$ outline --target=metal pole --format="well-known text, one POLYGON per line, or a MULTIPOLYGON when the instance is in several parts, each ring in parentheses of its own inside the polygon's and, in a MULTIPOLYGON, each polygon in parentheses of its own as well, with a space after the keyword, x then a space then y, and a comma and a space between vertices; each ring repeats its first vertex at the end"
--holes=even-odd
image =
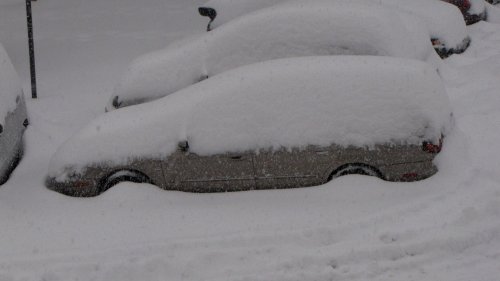
POLYGON ((26 0, 27 21, 28 35, 28 46, 29 48, 30 66, 31 86, 32 98, 35 99, 37 98, 36 79, 35 62, 33 35, 32 16, 31 3, 32 0, 26 0))

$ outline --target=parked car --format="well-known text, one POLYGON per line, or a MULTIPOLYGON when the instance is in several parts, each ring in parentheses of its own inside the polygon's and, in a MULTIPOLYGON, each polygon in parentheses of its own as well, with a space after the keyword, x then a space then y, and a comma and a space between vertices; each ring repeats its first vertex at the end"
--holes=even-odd
POLYGON ((432 160, 441 149, 443 137, 450 131, 451 110, 444 86, 435 68, 423 62, 408 59, 374 56, 323 56, 280 59, 249 65, 215 76, 156 101, 129 107, 104 114, 92 122, 62 145, 52 157, 46 182, 48 188, 71 196, 95 196, 121 181, 152 183, 164 189, 198 192, 210 192, 278 188, 289 188, 319 185, 339 176, 350 174, 359 174, 375 176, 388 181, 412 181, 426 178, 437 172, 432 160))
MULTIPOLYGON (((468 37, 463 17, 457 9, 453 8, 448 4, 434 0, 380 0, 376 1, 366 0, 309 0, 306 5, 313 5, 317 3, 353 2, 364 3, 372 5, 379 5, 387 9, 395 10, 400 13, 410 14, 419 18, 429 30, 429 37, 439 55, 443 58, 455 53, 461 53, 466 50, 470 43, 470 38, 468 37)), ((209 31, 237 18, 250 14, 255 11, 267 8, 281 4, 294 2, 298 3, 304 1, 292 0, 210 0, 199 8, 200 15, 211 18, 206 29, 209 31)))
POLYGON ((123 107, 157 99, 219 73, 244 65, 261 61, 289 57, 323 55, 375 55, 411 58, 429 62, 438 65, 442 60, 437 56, 428 40, 428 33, 421 25, 418 19, 392 12, 377 5, 360 4, 343 2, 303 6, 301 3, 282 6, 278 9, 269 8, 239 19, 232 24, 223 26, 189 41, 175 44, 164 50, 145 55, 133 62, 118 84, 106 107, 107 111, 123 107))
POLYGON ((459 8, 463 15, 465 21, 467 25, 473 24, 479 21, 487 19, 487 13, 485 5, 484 0, 441 0, 455 5, 459 8))
POLYGON ((21 158, 23 153, 23 134, 28 123, 26 107, 20 81, 8 56, 2 45, 0 43, 0 184, 6 183, 11 173, 17 165, 21 158))

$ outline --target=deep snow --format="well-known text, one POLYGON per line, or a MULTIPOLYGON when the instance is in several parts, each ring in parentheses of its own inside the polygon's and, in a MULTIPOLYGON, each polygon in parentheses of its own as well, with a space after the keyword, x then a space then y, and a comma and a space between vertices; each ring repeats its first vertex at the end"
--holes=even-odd
POLYGON ((277 150, 282 149, 305 148, 309 145, 329 147, 332 143, 343 146, 372 147, 378 144, 407 144, 420 145, 425 141, 439 142, 441 134, 447 135, 453 120, 448 97, 443 83, 437 69, 426 63, 415 60, 378 56, 310 56, 266 61, 237 68, 209 78, 155 101, 113 111, 96 118, 61 146, 51 159, 49 167, 49 176, 65 182, 69 171, 83 172, 89 166, 105 163, 112 165, 126 165, 133 159, 144 157, 148 158, 165 159, 177 150, 179 141, 189 140, 189 151, 199 155, 209 155, 250 151, 272 148, 277 150))
MULTIPOLYGON (((162 50, 146 54, 134 60, 122 77, 108 103, 107 109, 113 109, 113 101, 117 97, 118 103, 122 103, 121 107, 146 101, 150 101, 170 94, 204 79, 240 66, 273 59, 303 56, 344 55, 373 55, 411 58, 428 62, 440 67, 440 59, 432 47, 428 30, 424 27, 419 18, 406 14, 400 14, 376 4, 337 2, 315 2, 311 5, 305 5, 301 2, 297 3, 289 3, 257 11, 250 15, 233 20, 231 24, 225 25, 182 44, 177 43, 162 50)), ((459 38, 460 43, 466 36, 459 38)))
MULTIPOLYGON (((26 155, 10 180, 0 188, 0 281, 37 280, 405 280, 478 280, 497 281, 500 275, 500 152, 500 140, 500 15, 497 8, 490 8, 490 17, 498 23, 479 23, 468 28, 473 43, 464 54, 451 56, 446 62, 450 69, 444 77, 456 119, 455 131, 447 138, 437 161, 440 171, 428 180, 412 183, 390 183, 364 176, 347 176, 320 187, 216 194, 194 194, 165 191, 149 185, 121 184, 92 199, 70 198, 48 190, 42 185, 49 158, 57 147, 81 127, 102 113, 104 103, 120 75, 133 57, 160 48, 181 37, 204 32, 206 21, 197 15, 196 8, 201 1, 179 0, 40 0, 33 2, 40 99, 27 101, 32 124, 26 132, 26 155)), ((8 51, 29 95, 24 0, 1 0, 0 5, 0 40, 8 51)))
MULTIPOLYGON (((347 0, 344 2, 353 3, 361 3, 381 6, 387 9, 389 8, 395 11, 414 15, 420 19, 428 29, 431 38, 438 38, 443 44, 449 48, 455 48, 460 45, 466 36, 465 25, 462 14, 458 8, 450 9, 450 4, 444 2, 432 0, 421 0, 417 1, 409 0, 379 0, 375 1, 369 0, 362 0, 358 1, 352 0, 347 0)), ((201 6, 213 8, 218 12, 216 18, 209 24, 212 29, 234 19, 254 12, 258 10, 267 8, 278 4, 289 3, 310 3, 312 1, 294 0, 209 0, 201 6)), ((484 9, 483 0, 478 0, 471 3, 474 11, 479 10, 481 13, 484 9)), ((343 1, 321 0, 315 0, 311 3, 317 3, 330 4, 343 1)), ((355 17, 362 22, 361 17, 355 17)))

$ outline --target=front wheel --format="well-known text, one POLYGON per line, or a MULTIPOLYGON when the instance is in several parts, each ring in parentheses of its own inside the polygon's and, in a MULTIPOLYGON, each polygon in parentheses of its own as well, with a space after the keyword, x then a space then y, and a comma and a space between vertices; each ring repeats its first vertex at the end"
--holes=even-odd
POLYGON ((103 192, 115 185, 121 182, 145 183, 152 183, 150 179, 144 174, 138 171, 126 170, 123 170, 114 172, 110 175, 105 178, 100 186, 100 192, 103 192))

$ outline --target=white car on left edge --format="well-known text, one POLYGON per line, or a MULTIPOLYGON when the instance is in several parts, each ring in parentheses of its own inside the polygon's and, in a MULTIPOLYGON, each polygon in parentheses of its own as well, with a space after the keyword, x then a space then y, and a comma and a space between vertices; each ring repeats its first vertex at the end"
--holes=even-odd
POLYGON ((3 46, 0 43, 0 184, 5 183, 21 158, 23 153, 23 135, 28 123, 26 107, 20 80, 3 46))

